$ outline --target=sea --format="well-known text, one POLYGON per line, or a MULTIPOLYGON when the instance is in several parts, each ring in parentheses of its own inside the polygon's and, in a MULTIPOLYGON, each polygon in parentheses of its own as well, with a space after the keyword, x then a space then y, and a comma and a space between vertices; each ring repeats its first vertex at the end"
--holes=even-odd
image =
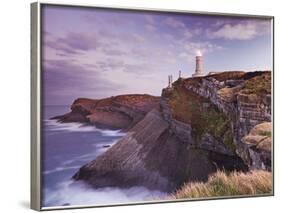
POLYGON ((112 146, 125 134, 119 130, 109 130, 96 128, 95 126, 78 123, 60 123, 55 120, 50 120, 51 117, 64 114, 70 111, 70 106, 44 106, 43 114, 42 145, 42 203, 43 207, 73 206, 94 205, 109 205, 129 203, 148 201, 161 198, 167 195, 163 192, 155 190, 150 190, 144 187, 137 186, 125 189, 116 187, 95 188, 82 181, 76 181, 71 178, 78 171, 80 167, 93 160, 112 146))

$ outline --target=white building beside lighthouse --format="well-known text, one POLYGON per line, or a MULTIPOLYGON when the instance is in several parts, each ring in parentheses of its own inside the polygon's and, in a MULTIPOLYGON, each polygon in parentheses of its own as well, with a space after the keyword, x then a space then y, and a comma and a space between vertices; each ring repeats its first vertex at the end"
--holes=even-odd
POLYGON ((202 53, 198 50, 196 53, 196 64, 195 73, 191 76, 193 77, 197 77, 204 76, 203 67, 203 58, 202 53))

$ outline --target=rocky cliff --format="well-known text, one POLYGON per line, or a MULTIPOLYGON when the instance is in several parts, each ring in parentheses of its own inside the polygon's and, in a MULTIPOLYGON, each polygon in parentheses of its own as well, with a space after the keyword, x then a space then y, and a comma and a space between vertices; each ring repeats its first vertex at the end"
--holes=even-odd
POLYGON ((202 149, 206 149, 229 155, 239 155, 251 169, 263 169, 271 167, 270 160, 261 161, 262 158, 253 157, 250 153, 249 146, 242 142, 242 138, 245 136, 257 125, 264 122, 271 122, 271 71, 265 71, 263 72, 252 72, 248 73, 240 72, 228 72, 197 78, 181 79, 175 82, 172 88, 164 89, 160 104, 164 113, 164 117, 171 125, 171 130, 176 133, 179 129, 184 137, 182 139, 191 145, 202 149), (189 128, 180 128, 180 125, 175 124, 180 122, 189 128))
POLYGON ((246 168, 241 159, 236 156, 228 156, 205 150, 190 147, 180 139, 177 135, 170 131, 169 123, 164 120, 162 114, 159 110, 155 109, 151 111, 138 123, 116 144, 106 152, 84 166, 74 175, 74 179, 87 181, 94 187, 116 186, 121 187, 127 187, 139 185, 152 189, 156 189, 170 192, 181 186, 184 182, 195 181, 203 181, 207 180, 209 174, 213 173, 219 168, 224 168, 228 170, 245 170, 246 168))
POLYGON ((54 117, 51 119, 56 119, 60 122, 79 122, 93 124, 100 128, 118 129, 122 129, 126 130, 133 126, 145 116, 145 114, 154 108, 159 106, 159 102, 160 98, 155 96, 134 94, 132 95, 124 95, 116 96, 108 98, 96 100, 92 99, 80 98, 75 100, 71 107, 71 112, 64 115, 54 117))
POLYGON ((77 99, 72 106, 72 112, 56 118, 63 122, 73 121, 90 122, 96 125, 125 129, 128 133, 123 138, 106 152, 82 167, 72 178, 86 181, 95 187, 113 186, 126 187, 141 185, 153 189, 172 191, 176 189, 186 182, 207 180, 208 175, 220 169, 224 169, 228 171, 237 170, 245 171, 249 169, 271 169, 271 72, 265 71, 263 72, 226 72, 195 78, 179 79, 173 83, 172 87, 163 89, 161 98, 150 96, 137 96, 144 101, 133 101, 135 96, 119 96, 107 99, 99 100, 77 99))

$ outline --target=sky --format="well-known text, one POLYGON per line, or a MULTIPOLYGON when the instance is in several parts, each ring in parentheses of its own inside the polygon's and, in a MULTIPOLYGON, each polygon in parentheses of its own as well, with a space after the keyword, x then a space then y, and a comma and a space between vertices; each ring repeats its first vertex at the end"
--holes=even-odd
POLYGON ((272 70, 272 43, 271 20, 259 18, 199 15, 190 14, 119 10, 78 7, 73 7, 45 5, 42 11, 42 62, 44 101, 44 105, 70 105, 76 98, 83 97, 97 99, 123 94, 142 94, 161 95, 162 88, 166 87, 168 83, 168 75, 173 75, 173 79, 177 80, 180 69, 183 77, 189 77, 194 73, 196 52, 200 51, 203 56, 204 73, 207 74, 212 71, 226 71, 241 70, 245 71, 266 70, 272 70))

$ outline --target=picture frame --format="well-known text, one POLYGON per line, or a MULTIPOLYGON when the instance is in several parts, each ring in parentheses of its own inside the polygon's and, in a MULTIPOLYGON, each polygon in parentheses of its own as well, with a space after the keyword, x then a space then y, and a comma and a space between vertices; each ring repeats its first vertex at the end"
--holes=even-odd
MULTIPOLYGON (((274 16, 268 16, 140 8, 48 3, 31 3, 31 208, 39 211, 45 210, 128 205, 219 199, 274 196, 274 16), (240 173, 230 173, 236 171, 242 172, 242 176, 259 170, 248 178, 261 177, 269 185, 265 192, 258 187, 252 192, 242 194, 240 188, 235 195, 226 190, 225 195, 200 196, 196 197, 192 193, 193 188, 216 178, 232 178, 240 182, 240 173), (254 56, 248 58, 258 64, 256 68, 240 58, 242 65, 258 70, 266 65, 270 71, 258 72, 252 71, 238 72, 224 71, 217 72, 207 68, 216 57, 223 57, 224 44, 233 52, 233 59, 225 58, 235 68, 230 62, 240 55, 236 51, 246 51, 248 47, 254 56), (186 43, 175 43, 175 49, 168 54, 162 45, 169 45, 168 41, 172 41, 170 36, 186 43), (151 76, 153 68, 166 70, 162 65, 162 58, 169 61, 167 69, 174 68, 151 76), (61 198, 77 191, 81 193, 82 201, 61 198), (65 103, 71 112, 57 108, 56 114, 49 113, 49 106, 61 106, 65 103), (104 81, 103 75, 111 76, 116 69, 120 69, 120 80, 115 73, 115 81, 104 81), (78 149, 79 137, 88 144, 81 153, 71 152, 78 149), (191 198, 181 198, 185 192, 180 190, 186 182, 191 198), (86 28, 88 19, 95 32, 85 32, 86 36, 81 34, 86 28), (93 96, 80 98, 79 94, 93 94, 84 91, 90 89, 97 91, 93 96), (175 162, 179 162, 183 169, 169 165, 169 156, 175 162), (96 203, 91 198, 106 197, 112 194, 114 199, 108 197, 108 203, 102 199, 96 203), (139 81, 133 81, 143 75, 142 67, 151 71, 139 81), (96 21, 100 17, 107 24, 113 23, 112 29, 96 21), (168 33, 164 39, 150 38, 161 33, 168 33), (195 66, 195 71, 184 65, 184 59, 195 66), (255 51, 261 51, 262 47, 266 47, 266 54, 254 55, 255 51), (230 115, 233 106, 240 107, 237 114, 230 115), (146 140, 155 145, 144 150, 146 140), (147 63, 150 59, 159 59, 159 64, 147 63), (87 84, 90 78, 97 86, 101 80, 101 86, 93 87, 91 83, 87 84), (189 166, 192 162, 198 162, 199 169, 189 166), (173 172, 167 171, 162 164, 163 160, 173 172), (99 43, 95 36, 109 39, 99 43), (132 54, 143 63, 137 63, 131 58, 132 54), (92 59, 86 58, 95 56, 100 60, 93 63, 92 59), (156 89, 152 85, 151 80, 158 80, 156 89), (184 34, 186 40, 180 40, 179 34, 184 34), (170 72, 179 77, 175 82, 170 72), (186 45, 185 52, 179 50, 182 45, 186 45), (142 176, 145 171, 157 172, 142 176), (165 141, 166 146, 161 148, 160 141, 165 141), (70 183, 64 182, 67 178, 75 180, 70 183), (121 45, 116 49, 111 49, 111 45, 121 45), (205 66, 205 54, 210 56, 205 66), (96 108, 97 102, 101 100, 102 106, 96 108), (103 174, 102 163, 108 169, 103 174), (119 151, 131 146, 133 150, 119 151), (156 134, 154 139, 144 137, 156 134), (113 60, 111 64, 104 63, 109 59, 113 60), (74 13, 84 18, 82 22, 74 13), (131 21, 130 25, 122 25, 122 21, 126 23, 131 21), (74 173, 61 174, 67 170, 74 173), (69 75, 72 71, 81 74, 69 75), (167 25, 159 27, 165 20, 167 25), (217 90, 206 90, 212 86, 217 90), (189 17, 190 29, 186 24, 189 17), (87 151, 94 146, 94 152, 87 151), (97 145, 98 140, 106 141, 97 145), (194 31, 205 27, 204 31, 194 31), (76 185, 77 180, 84 185, 76 185), (86 76, 93 72, 94 77, 86 76), (152 93, 157 89, 158 96, 152 93), (133 194, 146 194, 140 197, 133 194), (70 66, 71 59, 76 62, 70 66), (73 151, 65 148, 72 146, 73 151), (121 200, 114 201, 119 195, 121 200), (218 50, 218 55, 211 56, 218 50), (64 145, 57 145, 60 140, 64 145), (71 140, 72 145, 65 145, 71 140), (120 153, 125 158, 118 158, 120 153), (114 61, 115 56, 121 60, 114 61), (121 87, 126 84, 127 90, 121 87), (254 42, 257 36, 260 40, 254 42), (132 60, 130 65, 126 60, 132 60), (71 107, 70 99, 74 102, 71 107), (141 158, 134 158, 138 154, 141 158), (149 41, 143 44, 144 39, 149 41), (190 69, 187 75, 186 68, 190 69), (59 90, 64 92, 57 94, 59 90)), ((218 61, 216 66, 229 67, 218 61)))

